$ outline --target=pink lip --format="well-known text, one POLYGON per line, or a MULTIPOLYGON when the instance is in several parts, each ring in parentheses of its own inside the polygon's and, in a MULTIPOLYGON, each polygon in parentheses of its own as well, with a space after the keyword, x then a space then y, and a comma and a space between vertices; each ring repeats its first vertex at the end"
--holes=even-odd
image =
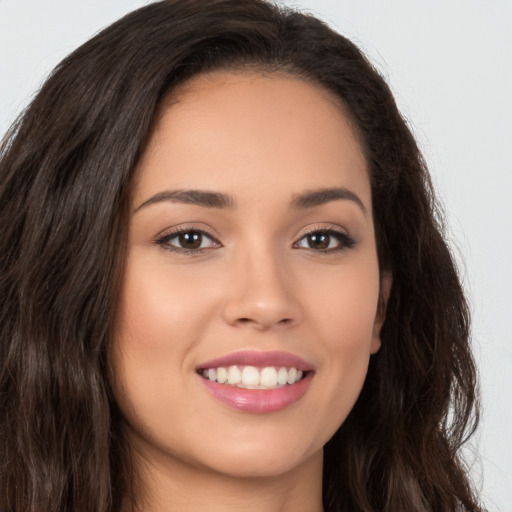
POLYGON ((251 413, 267 413, 276 412, 286 408, 298 401, 306 392, 313 378, 313 366, 297 356, 286 352, 274 351, 270 352, 252 351, 240 351, 202 364, 197 368, 198 372, 202 369, 224 367, 235 365, 243 366, 248 365, 259 367, 274 366, 294 367, 306 372, 304 378, 297 383, 274 389, 263 390, 259 389, 247 389, 215 382, 206 379, 198 374, 198 377, 206 388, 208 392, 221 402, 240 411, 251 413))
POLYGON ((234 365, 244 366, 249 365, 259 367, 271 366, 282 367, 294 367, 305 372, 313 370, 313 366, 300 357, 290 353, 282 351, 252 351, 249 350, 245 351, 235 352, 226 356, 214 359, 198 366, 197 370, 211 368, 226 367, 234 365))

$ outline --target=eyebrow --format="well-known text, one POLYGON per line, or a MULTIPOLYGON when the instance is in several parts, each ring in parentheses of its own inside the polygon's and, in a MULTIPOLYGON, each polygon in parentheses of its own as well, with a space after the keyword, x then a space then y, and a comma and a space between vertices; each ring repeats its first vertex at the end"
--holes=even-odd
POLYGON ((358 205, 365 215, 367 215, 367 211, 361 199, 353 192, 345 188, 326 188, 323 189, 308 191, 299 195, 294 196, 291 204, 293 208, 302 209, 317 207, 332 201, 343 200, 347 200, 352 201, 358 205))
POLYGON ((235 202, 232 197, 221 193, 197 190, 175 190, 171 191, 164 191, 156 194, 144 202, 135 209, 135 213, 142 208, 154 204, 162 202, 173 202, 196 205, 209 208, 227 209, 231 209, 235 207, 235 202))
MULTIPOLYGON (((133 211, 136 212, 145 207, 154 204, 164 202, 172 202, 196 205, 209 208, 226 209, 232 209, 236 207, 236 203, 233 197, 223 193, 197 190, 173 190, 159 192, 142 203, 133 211)), ((291 204, 292 208, 297 209, 305 209, 317 207, 332 201, 343 200, 347 200, 352 201, 358 205, 366 216, 367 211, 362 201, 356 194, 345 188, 326 188, 306 192, 293 197, 291 204)))

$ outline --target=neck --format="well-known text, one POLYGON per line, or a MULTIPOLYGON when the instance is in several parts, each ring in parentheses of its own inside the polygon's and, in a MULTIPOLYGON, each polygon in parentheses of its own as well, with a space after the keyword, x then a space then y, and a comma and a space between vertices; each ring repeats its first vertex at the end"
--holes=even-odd
POLYGON ((316 453, 300 465, 283 474, 263 476, 237 476, 220 474, 207 468, 199 468, 182 462, 150 461, 136 456, 135 465, 139 479, 140 496, 136 499, 138 508, 125 507, 125 512, 188 512, 200 510, 211 512, 231 512, 243 510, 249 512, 322 512, 322 453, 316 453))

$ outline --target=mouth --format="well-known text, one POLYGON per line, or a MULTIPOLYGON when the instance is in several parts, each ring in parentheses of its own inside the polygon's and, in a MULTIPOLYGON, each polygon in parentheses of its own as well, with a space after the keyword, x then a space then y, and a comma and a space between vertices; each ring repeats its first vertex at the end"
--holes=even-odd
POLYGON ((247 389, 259 389, 263 390, 276 389, 298 383, 309 373, 295 367, 277 366, 271 366, 259 367, 248 365, 243 366, 237 365, 232 365, 227 367, 222 366, 215 368, 202 368, 198 369, 198 374, 212 382, 216 382, 220 384, 247 389))
POLYGON ((313 366, 297 356, 284 352, 278 352, 242 351, 203 364, 196 368, 196 372, 209 394, 225 405, 243 412, 254 413, 270 413, 279 411, 287 408, 301 399, 307 391, 312 381, 314 373, 313 366))

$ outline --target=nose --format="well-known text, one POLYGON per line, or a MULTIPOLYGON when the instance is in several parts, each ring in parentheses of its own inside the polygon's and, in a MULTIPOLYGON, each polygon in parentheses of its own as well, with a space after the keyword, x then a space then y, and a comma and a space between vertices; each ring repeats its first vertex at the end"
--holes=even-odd
POLYGON ((298 296, 297 283, 294 279, 291 271, 286 264, 270 252, 266 254, 261 253, 243 256, 231 267, 226 299, 223 310, 224 321, 233 326, 245 326, 263 331, 274 328, 291 327, 301 322, 303 315, 302 309, 298 296))

